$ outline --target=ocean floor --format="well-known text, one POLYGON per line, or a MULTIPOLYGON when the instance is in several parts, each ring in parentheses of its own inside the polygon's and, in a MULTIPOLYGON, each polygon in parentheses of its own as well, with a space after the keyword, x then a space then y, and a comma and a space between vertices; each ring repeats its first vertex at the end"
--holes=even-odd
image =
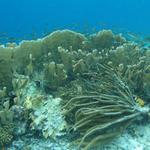
MULTIPOLYGON (((92 150, 150 150, 150 127, 149 123, 139 123, 141 124, 137 124, 133 125, 126 130, 121 136, 115 139, 111 142, 109 144, 105 144, 103 147, 99 147, 91 149, 92 150)), ((36 138, 29 134, 30 135, 27 135, 20 137, 13 141, 12 145, 7 149, 10 150, 78 150, 77 146, 70 144, 68 140, 64 137, 56 140, 40 138, 36 138)))
MULTIPOLYGON (((24 130, 24 126, 21 121, 17 132, 20 132, 21 134, 15 137, 14 141, 12 143, 7 149, 8 150, 79 150, 77 144, 74 144, 69 141, 69 138, 67 134, 64 134, 59 136, 55 138, 45 138, 41 135, 33 135, 34 132, 26 132, 22 130, 24 130), (26 134, 22 134, 23 131, 26 134)), ((150 150, 150 126, 148 120, 143 120, 145 121, 138 121, 133 124, 129 127, 118 137, 109 143, 108 143, 103 146, 98 146, 89 150, 150 150)), ((22 90, 24 96, 28 97, 30 96, 34 97, 38 93, 42 94, 42 91, 36 88, 35 84, 32 82, 28 82, 27 86, 22 90)), ((56 125, 55 121, 57 120, 59 123, 59 121, 64 122, 58 117, 58 113, 59 109, 56 109, 55 106, 57 107, 57 103, 54 103, 52 100, 53 105, 51 104, 55 109, 52 109, 52 114, 55 115, 55 119, 51 119, 51 124, 55 124, 56 125)), ((51 99, 51 94, 50 96, 46 95, 51 99)))
MULTIPOLYGON (((105 144, 102 146, 98 146, 89 150, 150 150, 150 121, 146 120, 141 120, 134 123, 130 126, 118 137, 113 140, 109 143, 105 144)), ((59 135, 54 138, 44 138, 42 134, 40 135, 32 134, 35 132, 25 132, 25 134, 21 134, 17 136, 16 137, 16 138, 8 148, 7 150, 81 150, 79 149, 78 148, 78 144, 72 144, 74 143, 69 141, 69 138, 67 133, 61 134, 61 131, 57 129, 60 133, 56 133, 59 135)), ((62 114, 58 114, 59 108, 58 104, 53 101, 51 101, 51 106, 48 107, 53 111, 49 114, 49 115, 53 117, 54 115, 54 119, 48 121, 51 121, 51 124, 49 126, 53 125, 53 123, 56 127, 57 125, 56 121, 61 124, 61 121, 63 124, 63 119, 58 116, 62 114), (49 107, 53 107, 55 109, 53 109, 49 107)), ((23 92, 25 96, 29 97, 30 96, 35 97, 37 93, 44 94, 41 90, 37 89, 34 83, 32 82, 28 82, 28 83, 22 92, 23 92)), ((23 130, 24 126, 21 122, 18 130, 22 130, 18 132, 24 132, 23 130)), ((46 127, 40 123, 37 124, 42 126, 39 130, 43 130, 41 129, 46 127)), ((46 95, 51 98, 55 100, 60 99, 58 98, 52 98, 53 97, 46 95)), ((60 126, 58 125, 58 128, 62 127, 60 126)), ((50 130, 54 130, 51 127, 50 130)), ((39 117, 41 114, 40 112, 39 117)))

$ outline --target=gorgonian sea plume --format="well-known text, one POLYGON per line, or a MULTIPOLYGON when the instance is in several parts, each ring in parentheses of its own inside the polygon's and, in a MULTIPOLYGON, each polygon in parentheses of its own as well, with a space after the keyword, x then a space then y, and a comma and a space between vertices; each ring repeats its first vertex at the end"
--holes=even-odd
MULTIPOLYGON (((103 80, 101 85, 95 84, 95 92, 103 86, 104 91, 97 94, 89 94, 81 96, 74 97, 67 102, 64 107, 66 119, 72 116, 71 129, 75 132, 80 132, 79 140, 80 142, 79 147, 82 148, 88 149, 92 146, 96 144, 102 144, 103 142, 107 142, 117 136, 129 125, 134 121, 138 119, 146 116, 149 114, 150 110, 149 106, 141 106, 135 99, 135 97, 129 87, 113 69, 107 66, 98 65, 99 71, 103 73, 94 74, 93 78, 96 80, 103 80)), ((92 82, 92 86, 94 85, 92 82)))

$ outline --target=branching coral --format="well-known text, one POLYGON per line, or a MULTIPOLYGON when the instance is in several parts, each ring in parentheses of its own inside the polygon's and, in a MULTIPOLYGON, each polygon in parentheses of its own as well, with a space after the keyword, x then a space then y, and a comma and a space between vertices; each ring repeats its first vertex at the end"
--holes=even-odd
POLYGON ((128 125, 139 117, 139 116, 148 115, 149 111, 149 107, 142 107, 137 103, 136 102, 132 93, 128 86, 124 83, 120 77, 110 68, 109 68, 102 66, 100 67, 104 69, 103 75, 106 76, 104 78, 103 87, 104 85, 107 91, 103 93, 99 93, 99 95, 92 95, 78 96, 73 98, 64 106, 66 119, 67 118, 71 118, 69 117, 72 116, 71 120, 70 120, 72 124, 72 129, 73 131, 77 131, 80 133, 81 139, 79 139, 80 142, 79 147, 83 147, 86 149, 90 148, 92 146, 97 143, 102 143, 112 139, 114 137, 120 134, 128 125))
POLYGON ((0 109, 0 124, 3 124, 12 123, 13 119, 13 113, 9 107, 10 107, 9 101, 5 101, 7 102, 4 102, 3 107, 4 108, 0 109))
POLYGON ((67 77, 66 71, 64 69, 64 65, 62 64, 55 64, 55 62, 51 62, 49 63, 44 65, 44 76, 43 78, 45 87, 46 87, 53 90, 53 89, 57 89, 58 87, 59 86, 63 84, 67 77))

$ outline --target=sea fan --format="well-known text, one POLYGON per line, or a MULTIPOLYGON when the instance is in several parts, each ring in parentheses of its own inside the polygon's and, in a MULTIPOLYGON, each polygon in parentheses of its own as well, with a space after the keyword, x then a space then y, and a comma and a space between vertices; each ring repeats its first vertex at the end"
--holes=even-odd
MULTIPOLYGON (((96 144, 102 144, 103 142, 107 142, 117 136, 131 123, 137 119, 141 116, 148 115, 150 108, 147 106, 142 107, 136 102, 135 97, 127 85, 111 67, 99 65, 99 69, 103 72, 101 74, 97 73, 96 79, 102 80, 103 88, 106 90, 101 93, 94 95, 77 96, 69 100, 64 107, 65 111, 66 118, 70 118, 72 115, 72 121, 71 128, 75 132, 79 132, 80 136, 78 140, 80 141, 79 148, 83 147, 87 149, 96 144)), ((101 88, 100 84, 97 88, 101 88)))

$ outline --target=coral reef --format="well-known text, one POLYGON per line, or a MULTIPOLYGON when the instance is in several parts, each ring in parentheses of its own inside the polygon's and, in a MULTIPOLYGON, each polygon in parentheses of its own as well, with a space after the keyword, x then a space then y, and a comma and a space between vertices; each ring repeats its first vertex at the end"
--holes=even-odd
POLYGON ((4 108, 0 110, 0 120, 1 124, 5 124, 13 122, 13 113, 9 107, 9 101, 5 101, 7 102, 4 102, 3 106, 4 108))
POLYGON ((43 102, 42 103, 40 106, 35 109, 33 113, 30 114, 30 117, 32 121, 31 125, 32 129, 33 130, 37 130, 42 131, 43 136, 46 138, 50 137, 50 138, 54 139, 59 136, 61 136, 65 134, 66 133, 62 131, 65 130, 66 124, 63 114, 62 115, 61 110, 60 103, 61 99, 59 98, 48 97, 48 99, 43 102))
POLYGON ((18 45, 14 43, 8 43, 4 46, 0 46, 0 115, 0 131, 4 136, 0 136, 1 145, 5 145, 11 141, 13 136, 22 135, 31 132, 33 136, 35 131, 46 138, 57 139, 57 137, 63 137, 64 134, 69 137, 71 133, 77 136, 72 138, 80 142, 79 147, 89 148, 96 143, 100 144, 106 141, 107 142, 114 137, 118 135, 131 123, 135 120, 141 118, 147 118, 149 113, 150 87, 150 50, 142 46, 138 43, 126 40, 121 34, 115 34, 110 30, 103 30, 91 35, 87 36, 68 30, 54 32, 44 38, 30 41, 23 41, 18 45), (17 126, 13 132, 6 132, 5 128, 10 122, 17 126))
POLYGON ((116 47, 123 44, 124 43, 126 43, 126 39, 124 38, 120 35, 114 35, 111 30, 103 30, 101 31, 100 31, 96 34, 90 36, 90 41, 91 45, 90 43, 92 49, 96 49, 95 48, 100 50, 105 49, 109 49, 113 47, 116 47))
POLYGON ((62 64, 55 64, 55 62, 51 62, 49 63, 44 65, 44 74, 43 78, 45 87, 49 88, 50 89, 55 89, 63 84, 67 77, 66 71, 64 69, 64 65, 62 64))
POLYGON ((7 89, 11 90, 12 88, 11 83, 10 85, 12 78, 12 68, 13 68, 11 64, 13 63, 13 51, 15 51, 11 48, 7 48, 0 46, 0 70, 1 70, 0 73, 0 88, 7 87, 7 89))
MULTIPOLYGON (((66 111, 64 112, 66 116, 69 120, 70 116, 73 116, 72 121, 73 125, 71 127, 73 131, 78 131, 82 137, 80 143, 79 147, 84 147, 85 145, 85 149, 89 149, 89 148, 97 143, 99 144, 108 141, 122 132, 130 123, 144 115, 148 115, 150 108, 148 107, 143 107, 142 108, 143 104, 137 102, 134 98, 132 93, 130 89, 119 77, 111 68, 107 68, 103 66, 102 67, 106 70, 102 71, 105 73, 105 81, 102 82, 103 86, 105 86, 106 93, 102 92, 96 95, 91 95, 79 96, 75 97, 68 101, 64 108, 66 111)), ((101 79, 100 74, 99 72, 98 75, 92 78, 97 78, 101 79)), ((99 89, 102 88, 98 85, 94 85, 99 89)))

